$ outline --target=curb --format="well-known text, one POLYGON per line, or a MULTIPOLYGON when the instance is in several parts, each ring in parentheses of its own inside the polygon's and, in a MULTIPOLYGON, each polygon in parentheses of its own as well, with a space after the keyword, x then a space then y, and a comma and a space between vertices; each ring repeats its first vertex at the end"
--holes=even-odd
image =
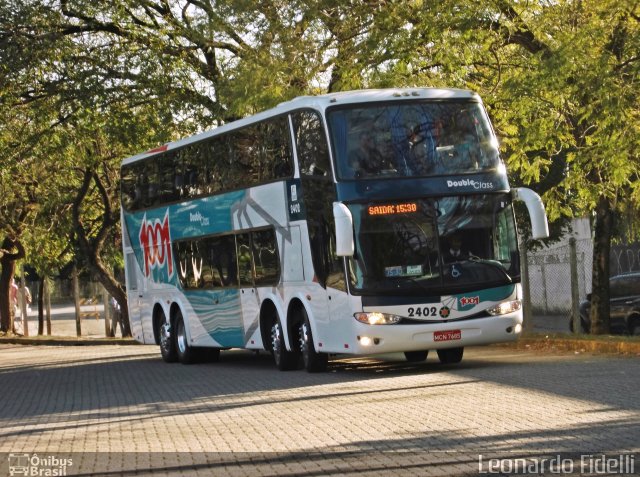
POLYGON ((25 337, 14 336, 10 337, 0 337, 0 344, 12 344, 36 346, 85 346, 108 345, 135 345, 140 344, 131 338, 92 338, 88 337, 84 338, 57 336, 31 337, 25 337))

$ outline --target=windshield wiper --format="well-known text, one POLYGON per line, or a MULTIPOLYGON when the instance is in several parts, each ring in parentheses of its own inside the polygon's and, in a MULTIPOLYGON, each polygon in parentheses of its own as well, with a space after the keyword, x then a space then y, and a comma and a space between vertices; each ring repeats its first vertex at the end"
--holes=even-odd
MULTIPOLYGON (((393 280, 405 280, 410 281, 426 292, 430 294, 434 293, 433 292, 433 288, 430 288, 419 281, 419 278, 418 278, 410 276, 397 276, 395 277, 389 277, 393 280)), ((424 275, 421 277, 420 278, 424 278, 424 275)))
POLYGON ((489 267, 499 271, 508 281, 510 283, 514 282, 509 274, 505 270, 501 263, 492 260, 482 259, 474 255, 470 255, 466 260, 474 263, 478 263, 489 266, 489 267))

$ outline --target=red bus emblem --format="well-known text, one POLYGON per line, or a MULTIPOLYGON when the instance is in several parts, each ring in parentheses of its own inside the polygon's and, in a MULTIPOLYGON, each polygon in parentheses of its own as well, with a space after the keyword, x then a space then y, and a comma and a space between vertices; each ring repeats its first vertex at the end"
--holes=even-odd
POLYGON ((471 305, 477 305, 480 303, 480 299, 478 295, 474 297, 464 297, 460 298, 460 305, 464 307, 464 306, 471 305))
POLYGON ((140 229, 139 237, 141 246, 143 251, 144 267, 145 276, 149 276, 152 269, 157 268, 161 268, 167 265, 169 278, 173 276, 173 268, 170 236, 169 227, 169 215, 167 210, 163 220, 147 221, 146 214, 144 215, 140 229))

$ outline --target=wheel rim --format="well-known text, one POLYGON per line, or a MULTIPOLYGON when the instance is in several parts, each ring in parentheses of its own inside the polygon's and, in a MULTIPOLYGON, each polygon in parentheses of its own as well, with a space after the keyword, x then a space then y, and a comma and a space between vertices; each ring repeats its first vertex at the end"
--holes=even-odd
POLYGON ((166 322, 161 326, 160 333, 160 345, 161 347, 165 352, 169 350, 170 334, 169 327, 167 323, 166 322))
POLYGON ((184 330, 184 325, 182 321, 183 320, 179 320, 177 332, 177 342, 178 348, 181 354, 184 354, 186 350, 187 345, 186 340, 186 336, 184 330))
POLYGON ((281 345, 280 347, 281 339, 281 332, 279 324, 277 322, 273 324, 271 331, 271 339, 272 349, 274 357, 276 364, 279 364, 281 356, 280 357, 281 345))
POLYGON ((309 338, 308 329, 306 323, 302 323, 299 328, 299 337, 300 349, 303 360, 306 366, 309 361, 309 338))

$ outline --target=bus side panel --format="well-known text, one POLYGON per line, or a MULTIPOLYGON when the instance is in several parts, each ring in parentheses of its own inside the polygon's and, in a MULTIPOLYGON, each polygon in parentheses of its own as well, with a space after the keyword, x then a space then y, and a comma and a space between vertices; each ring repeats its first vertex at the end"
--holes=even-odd
POLYGON ((264 349, 260 329, 260 308, 263 301, 268 298, 273 299, 273 287, 260 287, 256 288, 243 289, 244 293, 241 297, 245 347, 252 349, 264 349))
POLYGON ((135 257, 133 250, 129 249, 124 249, 125 259, 125 267, 126 271, 125 275, 127 296, 127 301, 128 313, 132 335, 135 340, 141 343, 145 343, 143 332, 141 309, 141 289, 143 285, 142 280, 142 272, 135 257))
POLYGON ((265 226, 286 227, 288 220, 287 211, 285 201, 285 182, 276 182, 255 187, 245 190, 242 199, 237 201, 230 208, 230 212, 233 230, 241 230, 265 226))
POLYGON ((236 347, 244 347, 244 328, 241 320, 240 289, 222 289, 221 290, 193 291, 186 291, 185 295, 194 313, 189 313, 190 321, 189 328, 193 344, 197 346, 236 347))
POLYGON ((281 229, 277 230, 280 252, 280 258, 282 266, 282 282, 303 282, 305 277, 301 243, 301 233, 299 225, 293 225, 286 229, 281 229))
POLYGON ((352 353, 357 342, 357 336, 354 330, 355 319, 354 318, 354 312, 362 310, 361 298, 357 296, 352 296, 345 292, 339 290, 328 288, 330 321, 327 326, 328 330, 327 337, 327 351, 331 352, 352 353))

